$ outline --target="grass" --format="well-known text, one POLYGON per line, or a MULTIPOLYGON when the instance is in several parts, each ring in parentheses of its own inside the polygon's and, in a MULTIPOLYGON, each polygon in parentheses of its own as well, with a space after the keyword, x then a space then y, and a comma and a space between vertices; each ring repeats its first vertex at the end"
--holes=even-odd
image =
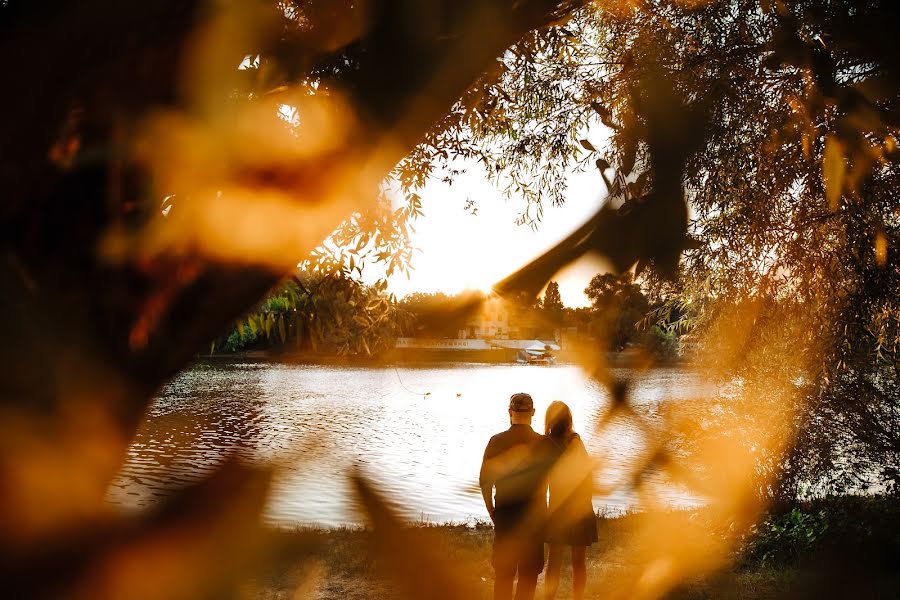
MULTIPOLYGON (((703 579, 684 582, 667 597, 682 600, 730 598, 741 600, 777 598, 900 598, 900 571, 897 567, 898 531, 882 531, 881 525, 894 526, 893 518, 885 520, 885 514, 895 514, 900 502, 893 500, 867 503, 836 501, 826 510, 821 506, 793 508, 790 512, 771 515, 737 551, 727 567, 703 579), (798 552, 795 544, 810 521, 796 516, 797 510, 816 510, 815 538, 798 552), (788 547, 786 552, 771 552, 783 545, 788 547), (822 521, 831 518, 831 522, 823 528, 822 521)), ((302 561, 275 570, 259 582, 257 597, 263 600, 314 598, 321 600, 378 600, 399 597, 390 579, 382 575, 378 559, 369 550, 373 532, 362 528, 314 529, 304 528, 296 532, 313 539, 315 550, 302 561)), ((631 597, 628 589, 623 587, 640 568, 638 557, 643 553, 630 534, 646 515, 634 514, 598 516, 599 541, 587 550, 588 575, 587 598, 631 597)), ((482 598, 491 598, 493 572, 490 562, 493 531, 488 523, 467 524, 416 524, 411 531, 451 565, 466 565, 467 572, 458 574, 479 590, 482 598)), ((566 561, 558 599, 571 597, 571 569, 566 561)), ((698 513, 684 513, 677 515, 697 528, 698 513)), ((537 598, 541 598, 540 579, 537 598)))

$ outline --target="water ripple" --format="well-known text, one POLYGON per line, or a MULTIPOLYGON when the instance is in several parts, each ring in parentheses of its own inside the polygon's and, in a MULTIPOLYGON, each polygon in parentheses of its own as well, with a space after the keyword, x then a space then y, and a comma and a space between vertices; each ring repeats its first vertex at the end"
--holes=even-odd
MULTIPOLYGON (((565 400, 572 408, 575 424, 590 452, 602 460, 598 477, 606 485, 626 478, 645 448, 640 429, 624 420, 599 433, 594 426, 610 402, 605 390, 570 366, 546 368, 512 365, 447 365, 424 368, 365 368, 208 361, 181 374, 161 391, 129 450, 128 459, 109 491, 109 501, 130 510, 150 506, 179 487, 199 481, 236 451, 261 461, 271 461, 279 466, 266 516, 269 521, 282 524, 309 523, 334 525, 357 521, 345 473, 356 466, 371 474, 411 520, 460 521, 486 518, 477 479, 482 453, 489 436, 508 427, 507 398, 516 391, 532 393, 539 417, 552 400, 565 400)), ((653 419, 661 405, 694 395, 697 386, 689 374, 676 370, 654 370, 634 382, 634 405, 653 419)), ((609 495, 595 498, 596 506, 623 510, 633 506, 638 499, 624 487, 609 495)), ((657 476, 653 483, 672 504, 691 504, 697 501, 657 476)))

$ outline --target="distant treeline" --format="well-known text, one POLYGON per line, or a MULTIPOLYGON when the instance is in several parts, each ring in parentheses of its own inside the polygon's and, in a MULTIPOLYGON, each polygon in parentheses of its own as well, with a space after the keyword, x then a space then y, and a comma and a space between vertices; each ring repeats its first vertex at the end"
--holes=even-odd
MULTIPOLYGON (((455 338, 478 316, 491 296, 478 291, 455 294, 415 292, 399 300, 387 292, 384 281, 369 286, 349 276, 299 271, 270 293, 255 311, 236 322, 232 328, 213 342, 210 353, 229 353, 252 350, 336 355, 379 356, 392 347, 397 337, 455 338)), ((602 344, 605 350, 615 352, 638 346, 659 358, 670 358, 678 354, 678 339, 692 324, 690 310, 682 304, 656 296, 650 296, 627 274, 597 274, 584 291, 592 303, 589 307, 571 308, 563 304, 557 282, 551 280, 541 297, 503 299, 510 324, 518 338, 552 340, 562 335, 602 344)))

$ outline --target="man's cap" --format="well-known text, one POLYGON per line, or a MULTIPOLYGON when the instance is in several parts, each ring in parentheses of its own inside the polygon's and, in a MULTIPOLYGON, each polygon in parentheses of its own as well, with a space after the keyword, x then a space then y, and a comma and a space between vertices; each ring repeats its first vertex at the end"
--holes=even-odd
POLYGON ((516 412, 530 412, 534 410, 533 398, 528 393, 517 393, 510 396, 509 409, 516 412))

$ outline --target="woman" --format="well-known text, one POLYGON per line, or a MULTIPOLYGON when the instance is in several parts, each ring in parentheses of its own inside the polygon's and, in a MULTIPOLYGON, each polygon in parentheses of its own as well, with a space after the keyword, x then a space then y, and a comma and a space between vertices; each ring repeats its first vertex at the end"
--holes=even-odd
POLYGON ((545 435, 551 440, 555 455, 555 461, 549 477, 549 519, 546 539, 549 544, 549 557, 545 579, 545 600, 554 598, 558 588, 564 546, 571 546, 573 574, 573 595, 576 600, 583 598, 586 581, 586 568, 585 559, 586 547, 597 541, 597 525, 592 504, 593 481, 592 472, 592 462, 578 434, 574 433, 572 415, 568 405, 559 401, 553 401, 547 409, 545 420, 545 435))

